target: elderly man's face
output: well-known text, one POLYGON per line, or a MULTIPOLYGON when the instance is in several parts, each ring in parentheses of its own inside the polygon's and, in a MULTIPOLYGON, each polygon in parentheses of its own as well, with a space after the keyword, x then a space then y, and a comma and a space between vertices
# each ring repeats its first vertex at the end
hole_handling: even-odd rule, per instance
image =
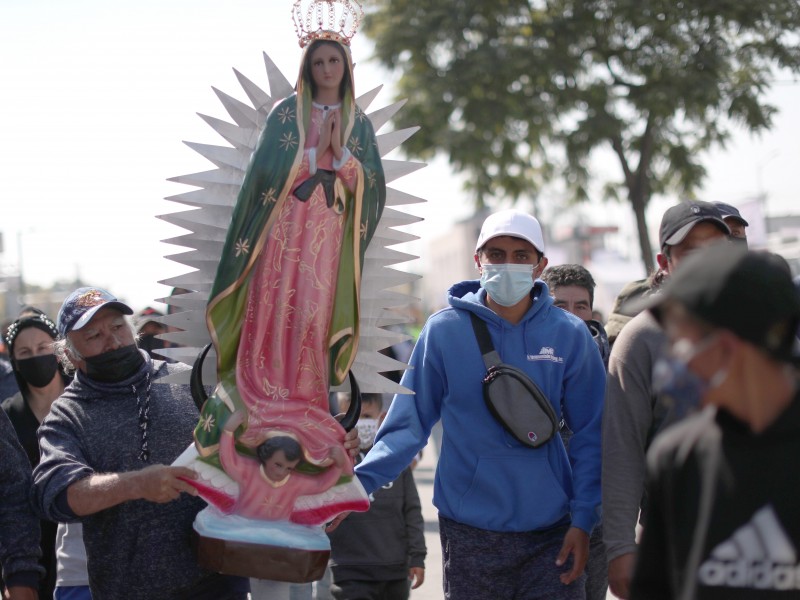
MULTIPOLYGON (((111 307, 103 307, 97 312, 87 325, 80 329, 69 333, 70 339, 75 348, 85 359, 135 343, 132 331, 121 312, 111 307)), ((76 366, 80 366, 82 361, 78 360, 76 366)))

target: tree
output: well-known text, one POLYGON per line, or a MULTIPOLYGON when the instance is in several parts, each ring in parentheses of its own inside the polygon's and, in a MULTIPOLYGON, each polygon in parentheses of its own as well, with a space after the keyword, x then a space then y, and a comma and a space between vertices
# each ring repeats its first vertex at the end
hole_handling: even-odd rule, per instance
POLYGON ((590 157, 600 148, 610 148, 619 161, 621 178, 603 183, 606 198, 628 198, 636 218, 643 261, 648 272, 654 267, 644 211, 653 195, 672 192, 691 197, 706 175, 701 159, 703 152, 726 141, 734 124, 755 132, 771 127, 774 109, 762 98, 777 69, 800 72, 800 0, 468 0, 377 0, 365 19, 365 31, 374 41, 378 61, 401 74, 398 96, 410 98, 401 125, 418 124, 423 129, 403 145, 409 154, 425 158, 443 150, 454 168, 468 173, 468 185, 480 207, 490 195, 516 199, 525 194, 535 195, 544 183, 562 177, 574 201, 588 199, 590 157))

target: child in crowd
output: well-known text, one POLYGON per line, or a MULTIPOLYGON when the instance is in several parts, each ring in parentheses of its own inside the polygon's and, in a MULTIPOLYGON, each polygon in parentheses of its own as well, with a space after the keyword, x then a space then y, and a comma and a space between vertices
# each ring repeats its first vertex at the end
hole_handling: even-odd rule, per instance
MULTIPOLYGON (((350 514, 337 529, 329 533, 331 547, 332 595, 337 600, 372 598, 387 600, 404 600, 408 598, 410 590, 418 587, 424 582, 424 561, 426 554, 423 519, 419 497, 410 467, 405 469, 397 480, 377 490, 370 498, 372 503, 368 512, 350 514)), ((381 394, 364 394, 358 426, 361 455, 355 461, 360 461, 373 445, 377 429, 384 416, 381 394)), ((340 394, 340 410, 346 411, 349 405, 349 396, 340 394)))

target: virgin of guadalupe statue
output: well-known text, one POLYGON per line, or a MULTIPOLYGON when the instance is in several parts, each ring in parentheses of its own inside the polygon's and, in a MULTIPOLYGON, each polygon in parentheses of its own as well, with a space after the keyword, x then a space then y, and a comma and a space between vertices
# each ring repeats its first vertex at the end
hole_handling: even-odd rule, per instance
MULTIPOLYGON (((296 440, 300 455, 299 464, 292 466, 306 477, 289 477, 281 482, 283 500, 309 493, 308 477, 318 476, 321 488, 352 479, 353 461, 339 452, 346 432, 329 411, 329 389, 344 382, 356 355, 359 333, 359 293, 363 259, 385 205, 385 180, 372 123, 354 102, 353 65, 348 42, 354 32, 322 28, 322 19, 332 0, 315 0, 298 29, 304 49, 295 92, 277 103, 269 114, 239 192, 205 315, 217 357, 218 384, 212 396, 205 402, 195 434, 196 448, 205 461, 227 470, 236 463, 236 479, 242 486, 242 463, 254 472, 264 468, 256 457, 262 444, 278 435, 296 440), (223 428, 233 412, 238 414, 235 436, 235 451, 243 455, 220 462, 219 453, 223 428), (339 478, 325 475, 334 469, 339 478)), ((311 516, 289 511, 289 520, 306 524, 324 523, 343 510, 367 510, 366 498, 353 504, 316 507, 311 516)), ((262 511, 263 519, 272 514, 286 516, 282 511, 262 511)), ((353 9, 353 0, 342 0, 346 12, 353 9)))

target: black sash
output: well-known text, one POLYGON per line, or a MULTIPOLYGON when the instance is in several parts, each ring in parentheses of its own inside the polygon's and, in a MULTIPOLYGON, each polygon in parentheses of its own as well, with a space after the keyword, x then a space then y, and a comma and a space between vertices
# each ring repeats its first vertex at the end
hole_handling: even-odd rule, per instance
POLYGON ((334 171, 318 169, 314 175, 295 188, 293 195, 299 200, 304 202, 308 200, 318 185, 322 184, 328 208, 333 206, 335 198, 334 185, 336 176, 334 171))

